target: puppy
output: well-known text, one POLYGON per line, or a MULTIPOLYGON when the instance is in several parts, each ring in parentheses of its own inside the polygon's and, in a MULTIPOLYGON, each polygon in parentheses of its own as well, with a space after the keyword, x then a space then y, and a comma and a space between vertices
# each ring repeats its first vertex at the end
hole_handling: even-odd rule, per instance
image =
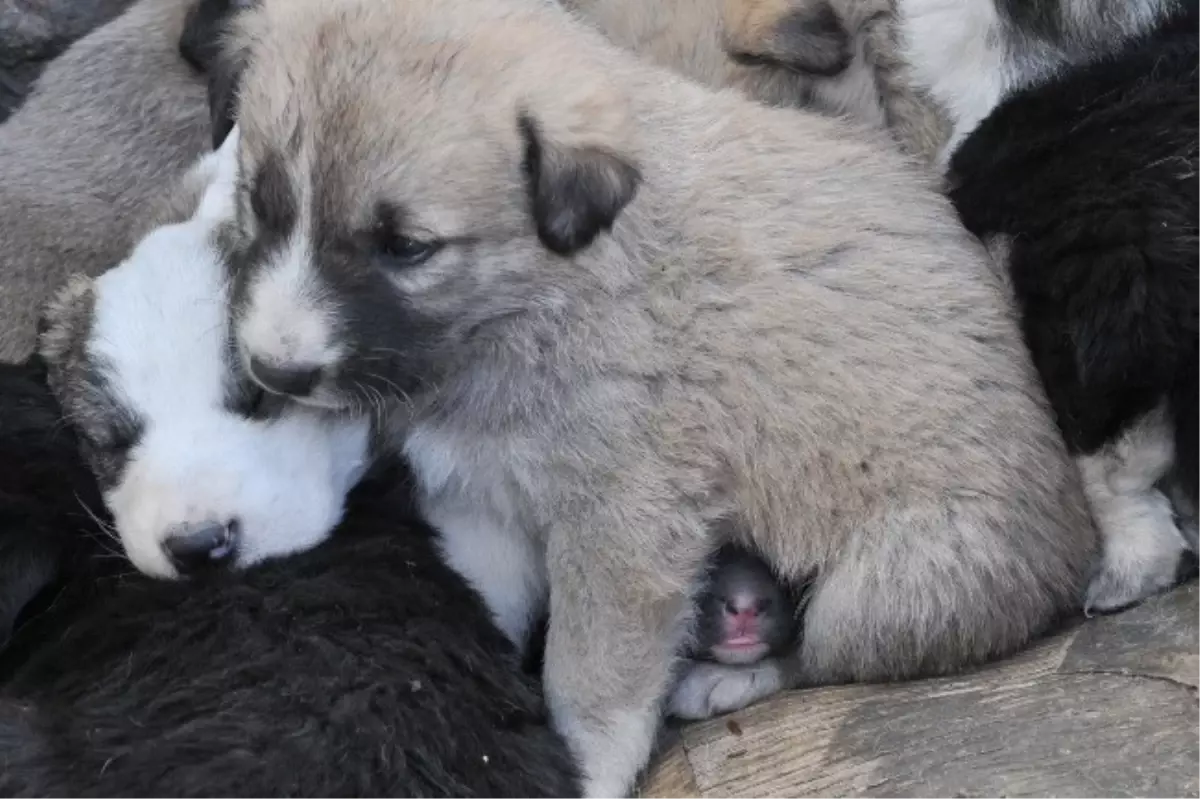
POLYGON ((235 274, 235 331, 243 362, 263 388, 325 410, 354 407, 381 392, 398 402, 388 433, 413 463, 422 510, 440 532, 448 561, 480 590, 508 638, 521 645, 547 597, 550 615, 544 676, 553 716, 581 761, 587 794, 624 794, 647 758, 708 556, 729 539, 756 549, 785 581, 816 574, 800 646, 785 658, 703 672, 682 684, 708 714, 738 707, 782 686, 940 674, 1015 650, 1078 605, 1096 543, 1079 486, 986 253, 957 222, 949 205, 895 149, 836 120, 763 107, 731 92, 713 92, 623 52, 558 8, 525 0, 413 0, 399 5, 353 0, 269 0, 241 17, 227 64, 242 65, 237 110, 242 194, 230 255, 235 274))
POLYGON ((515 650, 491 622, 479 597, 440 561, 427 530, 413 521, 410 489, 395 469, 376 474, 350 497, 347 516, 331 539, 309 552, 234 572, 212 572, 204 583, 171 583, 144 578, 108 552, 107 519, 94 482, 37 367, 0 365, 0 607, 11 623, 14 608, 23 624, 0 658, 0 792, 9 796, 578 796, 577 773, 563 742, 551 729, 536 680, 521 675, 515 650))
POLYGON ((936 105, 912 91, 910 82, 901 79, 890 16, 875 14, 864 1, 856 29, 860 34, 852 37, 827 3, 790 7, 787 0, 560 0, 562 4, 624 47, 712 87, 736 87, 760 102, 772 105, 813 108, 860 119, 893 132, 900 146, 923 159, 932 158, 946 135, 944 122, 936 105))
POLYGON ((0 362, 21 362, 35 350, 38 312, 71 274, 97 275, 119 261, 131 250, 162 191, 206 149, 208 122, 204 79, 178 55, 177 44, 191 0, 143 0, 123 15, 79 40, 45 68, 32 95, 0 128, 0 242, 0 362))
POLYGON ((950 160, 951 197, 966 227, 986 241, 1007 273, 1023 313, 1023 330, 1070 450, 1076 459, 1104 542, 1104 559, 1088 590, 1086 610, 1115 611, 1172 586, 1193 569, 1197 545, 1198 461, 1197 403, 1200 272, 1199 202, 1197 186, 1200 104, 1197 91, 1200 15, 1194 5, 1157 31, 1135 39, 1121 52, 1008 95, 962 143, 950 160))
POLYGON ((888 122, 902 138, 928 144, 933 141, 920 133, 930 103, 946 124, 933 160, 941 170, 964 139, 1001 100, 1013 91, 1045 80, 1068 67, 1089 63, 1119 49, 1123 42, 1149 30, 1173 10, 1196 0, 1132 0, 1115 4, 1101 0, 1031 0, 1024 2, 989 0, 726 0, 725 22, 731 39, 745 56, 796 70, 821 86, 814 90, 832 96, 828 102, 867 122, 878 121, 880 107, 891 109, 888 122), (836 42, 849 42, 840 70, 831 68, 826 55, 836 42), (872 86, 876 91, 846 91, 851 86, 872 86), (821 25, 805 24, 805 20, 822 20, 821 25))
POLYGON ((272 555, 307 549, 325 538, 341 516, 343 497, 364 470, 368 457, 369 421, 359 414, 336 418, 295 407, 257 420, 261 395, 244 376, 231 346, 228 313, 228 280, 219 248, 221 226, 233 219, 237 132, 219 152, 204 157, 184 181, 180 194, 195 210, 189 219, 157 228, 139 242, 127 259, 96 279, 74 276, 48 309, 41 351, 49 366, 51 383, 83 445, 83 453, 99 481, 126 555, 139 570, 158 577, 177 577, 215 566, 247 565, 272 555))

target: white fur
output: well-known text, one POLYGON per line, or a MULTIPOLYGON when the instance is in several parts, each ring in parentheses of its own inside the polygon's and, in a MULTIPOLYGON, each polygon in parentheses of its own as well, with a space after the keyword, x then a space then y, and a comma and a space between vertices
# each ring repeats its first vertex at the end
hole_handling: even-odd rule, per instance
POLYGON ((232 134, 218 154, 204 158, 195 169, 212 173, 213 180, 195 216, 187 222, 158 228, 143 239, 125 262, 96 280, 93 322, 87 348, 90 362, 105 364, 109 387, 121 404, 138 415, 144 424, 143 435, 131 451, 119 483, 104 494, 126 552, 136 567, 153 576, 172 577, 177 572, 162 550, 163 540, 183 524, 238 522, 237 563, 244 566, 269 556, 311 547, 325 538, 340 518, 345 494, 361 474, 367 460, 368 423, 361 419, 333 419, 294 407, 274 422, 250 422, 225 408, 228 334, 228 284, 214 237, 215 227, 233 214, 237 137, 232 134))
POLYGON ((900 45, 917 84, 928 88, 932 97, 942 106, 951 119, 952 131, 939 156, 941 165, 962 141, 995 106, 1012 86, 1016 78, 1007 60, 1000 29, 1000 20, 992 0, 900 0, 898 7, 900 18, 900 45))
MULTIPOLYGON (((270 363, 320 367, 337 362, 344 354, 342 348, 334 342, 334 317, 314 269, 306 214, 301 216, 286 247, 270 262, 258 271, 248 287, 246 306, 254 310, 237 321, 243 353, 252 353, 270 363)), ((326 400, 319 386, 313 404, 337 405, 326 400)))
MULTIPOLYGON (((499 628, 523 652, 538 611, 544 606, 548 588, 543 549, 511 514, 488 513, 483 507, 458 502, 453 493, 444 491, 456 470, 454 443, 429 426, 412 431, 406 442, 405 453, 419 481, 425 489, 422 493, 422 509, 427 520, 438 531, 444 560, 480 592, 499 628)), ((499 508, 511 507, 511 503, 501 502, 499 508)))
POLYGON ((1148 415, 1100 452, 1078 458, 1086 492, 1103 539, 1104 553, 1101 568, 1090 584, 1085 608, 1090 612, 1116 610, 1143 597, 1172 586, 1186 542, 1176 523, 1170 501, 1155 485, 1169 470, 1175 458, 1170 428, 1161 409, 1148 415))
POLYGON ((783 672, 777 660, 768 659, 749 665, 735 665, 692 661, 670 696, 667 710, 670 714, 683 719, 702 719, 743 708, 782 689, 785 684, 783 672))

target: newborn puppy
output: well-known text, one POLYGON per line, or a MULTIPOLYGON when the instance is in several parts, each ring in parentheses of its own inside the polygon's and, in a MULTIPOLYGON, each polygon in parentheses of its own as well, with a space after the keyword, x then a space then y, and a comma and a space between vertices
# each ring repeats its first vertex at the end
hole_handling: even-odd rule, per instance
POLYGON ((428 529, 414 520, 409 487, 401 471, 385 464, 348 498, 346 517, 329 540, 308 552, 186 583, 156 581, 131 571, 107 540, 108 520, 95 485, 36 363, 0 367, 0 606, 4 623, 23 622, 0 656, 0 792, 5 796, 571 796, 579 793, 575 767, 547 718, 537 680, 520 674, 518 655, 491 621, 478 595, 441 562, 428 529))
POLYGON ((729 665, 749 665, 768 657, 781 655, 793 644, 800 621, 798 615, 799 604, 789 588, 782 584, 762 558, 743 548, 726 544, 713 556, 710 575, 705 589, 698 601, 697 635, 691 656, 729 665))
POLYGON ((214 566, 248 565, 269 556, 305 549, 323 540, 340 517, 343 498, 366 464, 369 423, 363 416, 332 416, 293 406, 270 418, 255 419, 262 393, 243 377, 230 340, 227 275, 219 249, 220 226, 231 221, 237 169, 235 132, 222 150, 205 157, 184 180, 179 194, 196 209, 189 219, 152 230, 122 263, 95 280, 77 275, 60 293, 47 312, 41 350, 50 368, 50 381, 82 443, 83 453, 98 479, 124 549, 135 567, 152 576, 176 577, 214 566))

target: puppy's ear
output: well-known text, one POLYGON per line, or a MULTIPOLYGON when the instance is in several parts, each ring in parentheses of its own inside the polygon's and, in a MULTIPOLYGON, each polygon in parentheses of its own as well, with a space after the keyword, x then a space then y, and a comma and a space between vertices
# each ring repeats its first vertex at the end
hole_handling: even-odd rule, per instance
POLYGON ((842 73, 851 63, 851 35, 828 0, 725 0, 723 10, 727 53, 738 63, 773 65, 808 74, 827 77, 842 73))
POLYGON ((185 20, 179 43, 179 50, 183 58, 196 69, 207 76, 212 140, 214 149, 219 148, 235 123, 236 93, 241 72, 244 65, 244 54, 242 48, 235 46, 230 40, 234 22, 240 13, 256 6, 258 0, 199 0, 190 10, 185 20))
POLYGON ((597 142, 572 144, 563 143, 546 134, 537 120, 527 113, 521 113, 518 122, 525 149, 524 167, 532 212, 540 240, 550 251, 566 256, 587 247, 600 233, 610 229, 621 212, 636 194, 641 178, 638 168, 625 157, 597 142))
POLYGON ((74 345, 85 337, 89 329, 94 300, 93 281, 84 275, 73 275, 68 281, 45 306, 38 322, 39 345, 37 354, 49 364, 61 362, 69 353, 74 345))

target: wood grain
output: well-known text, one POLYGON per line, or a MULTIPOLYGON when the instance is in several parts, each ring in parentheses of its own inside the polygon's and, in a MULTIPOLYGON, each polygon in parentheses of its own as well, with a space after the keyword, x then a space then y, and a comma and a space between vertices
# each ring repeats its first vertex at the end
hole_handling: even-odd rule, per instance
POLYGON ((683 727, 645 781, 644 796, 1193 796, 1200 792, 1197 678, 1200 667, 1197 586, 1193 583, 1130 611, 1076 625, 1011 659, 956 677, 894 684, 846 686, 790 692, 738 713, 683 727))

